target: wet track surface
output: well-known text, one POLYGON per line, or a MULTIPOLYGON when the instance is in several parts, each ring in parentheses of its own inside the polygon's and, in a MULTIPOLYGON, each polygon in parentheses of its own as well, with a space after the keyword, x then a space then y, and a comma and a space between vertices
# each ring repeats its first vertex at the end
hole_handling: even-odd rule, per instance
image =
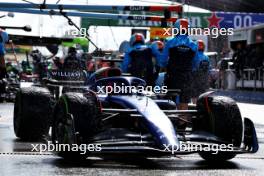
POLYGON ((164 175, 168 176, 173 175, 263 175, 264 167, 264 152, 263 148, 264 138, 264 105, 243 104, 239 104, 243 117, 249 117, 254 121, 256 126, 260 144, 260 150, 255 155, 248 154, 240 155, 228 162, 220 164, 210 164, 205 162, 197 154, 168 158, 151 158, 147 159, 139 158, 133 158, 124 156, 118 157, 114 156, 103 159, 99 158, 90 158, 84 162, 78 164, 66 162, 52 153, 43 153, 31 152, 32 148, 31 143, 23 142, 19 141, 15 136, 13 130, 12 118, 13 104, 0 104, 0 175, 73 175, 117 175, 121 176, 130 175, 155 175, 164 175))

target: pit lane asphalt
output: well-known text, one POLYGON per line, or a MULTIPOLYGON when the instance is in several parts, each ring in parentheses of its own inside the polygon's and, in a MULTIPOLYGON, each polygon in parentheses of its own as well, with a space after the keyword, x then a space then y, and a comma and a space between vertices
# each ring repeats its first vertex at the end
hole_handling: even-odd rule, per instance
POLYGON ((264 105, 243 104, 239 104, 241 111, 243 117, 249 117, 255 122, 260 144, 260 150, 255 154, 248 154, 240 155, 228 162, 216 165, 218 164, 207 163, 195 154, 184 156, 168 158, 154 158, 144 159, 140 158, 120 157, 113 156, 105 159, 95 158, 90 158, 86 161, 78 164, 66 162, 52 153, 48 153, 48 152, 40 154, 35 152, 31 152, 32 147, 31 143, 21 142, 14 136, 12 120, 13 114, 13 104, 9 103, 0 104, 0 176, 19 175, 73 175, 102 175, 106 176, 115 175, 124 176, 129 175, 134 176, 149 175, 156 176, 163 175, 167 176, 176 175, 254 175, 263 175, 264 167, 264 105))

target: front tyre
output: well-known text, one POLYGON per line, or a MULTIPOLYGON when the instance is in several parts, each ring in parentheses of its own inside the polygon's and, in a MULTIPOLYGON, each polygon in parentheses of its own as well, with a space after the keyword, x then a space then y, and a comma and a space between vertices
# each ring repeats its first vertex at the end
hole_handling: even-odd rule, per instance
MULTIPOLYGON (((207 93, 200 95, 197 104, 198 115, 197 118, 194 122, 194 131, 205 131, 215 135, 215 136, 228 143, 233 145, 233 147, 240 147, 242 140, 243 128, 243 124, 240 112, 238 107, 235 101, 229 97, 217 96, 212 96, 207 93)), ((208 161, 225 161, 233 158, 237 155, 229 152, 220 151, 216 154, 209 152, 201 152, 199 153, 202 158, 208 161)))
MULTIPOLYGON (((66 93, 60 98, 56 105, 53 116, 54 122, 53 120, 52 135, 52 140, 54 144, 63 145, 67 145, 72 147, 74 146, 78 148, 80 144, 88 144, 89 140, 96 134, 99 129, 101 121, 100 116, 100 111, 97 99, 95 95, 89 94, 85 95, 81 93, 66 93)), ((69 150, 71 151, 57 151, 59 156, 60 156, 67 160, 75 161, 82 160, 87 158, 87 152, 69 150)))

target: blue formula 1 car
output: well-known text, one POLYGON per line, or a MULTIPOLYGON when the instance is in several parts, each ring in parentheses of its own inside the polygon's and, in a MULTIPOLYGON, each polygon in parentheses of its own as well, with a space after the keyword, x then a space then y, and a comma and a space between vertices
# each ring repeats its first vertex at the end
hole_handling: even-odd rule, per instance
POLYGON ((73 150, 69 150, 57 151, 58 155, 70 160, 83 159, 89 156, 103 156, 107 154, 113 154, 128 153, 146 157, 153 156, 168 156, 197 153, 206 160, 211 161, 224 161, 233 158, 238 154, 249 153, 255 153, 258 149, 258 142, 254 126, 251 120, 247 118, 242 119, 239 109, 235 101, 227 97, 213 96, 209 92, 200 96, 196 108, 192 110, 176 110, 176 106, 174 102, 165 99, 161 99, 154 95, 147 92, 139 92, 137 88, 146 85, 145 81, 138 78, 126 76, 122 76, 120 70, 115 68, 102 68, 90 76, 88 80, 80 81, 78 77, 82 74, 75 71, 75 72, 56 71, 54 73, 56 80, 49 78, 44 87, 33 87, 21 89, 17 94, 15 103, 14 114, 14 128, 16 136, 24 140, 38 140, 47 135, 50 127, 52 127, 52 142, 57 145, 64 144, 71 146, 79 146, 73 150), (113 86, 131 87, 132 86, 136 88, 129 92, 108 92, 106 93, 102 90, 113 90, 113 86), (187 123, 187 128, 178 128, 181 122, 187 123), (57 78, 59 77, 73 77, 70 81, 57 78), (87 152, 82 152, 81 147, 88 146, 87 152))

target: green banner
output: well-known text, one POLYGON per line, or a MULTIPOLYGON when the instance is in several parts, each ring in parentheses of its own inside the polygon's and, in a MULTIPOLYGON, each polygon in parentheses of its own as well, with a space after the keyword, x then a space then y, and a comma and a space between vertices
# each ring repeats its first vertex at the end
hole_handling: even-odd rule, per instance
MULTIPOLYGON (((137 27, 159 27, 161 26, 161 22, 153 21, 133 20, 125 20, 119 19, 121 20, 105 19, 98 19, 82 18, 81 26, 84 28, 88 28, 90 26, 118 26, 137 27)), ((185 12, 184 17, 189 18, 190 24, 191 22, 191 26, 196 27, 205 27, 208 25, 207 22, 207 17, 208 17, 212 14, 210 13, 186 13, 185 12)), ((141 15, 146 15, 161 16, 164 14, 160 13, 159 14, 157 13, 153 14, 150 13, 142 12, 141 15)), ((132 13, 128 12, 124 12, 120 11, 119 14, 126 14, 128 15, 132 13)), ((173 25, 171 24, 169 23, 169 25, 173 25)))
MULTIPOLYGON (((191 27, 208 28, 206 27, 227 28, 237 28, 248 27, 259 24, 264 23, 264 14, 252 13, 221 12, 199 13, 195 12, 191 12, 189 13, 184 13, 183 16, 184 17, 189 19, 190 25, 191 27)), ((83 18, 82 21, 82 26, 83 28, 87 28, 90 26, 118 26, 141 27, 161 27, 161 23, 159 22, 148 21, 138 20, 115 20, 107 19, 109 20, 103 19, 87 19, 83 18)), ((143 12, 142 11, 141 15, 154 15, 163 16, 163 14, 161 13, 154 13, 156 14, 143 12)), ((119 12, 119 14, 131 14, 128 12, 119 12)))

